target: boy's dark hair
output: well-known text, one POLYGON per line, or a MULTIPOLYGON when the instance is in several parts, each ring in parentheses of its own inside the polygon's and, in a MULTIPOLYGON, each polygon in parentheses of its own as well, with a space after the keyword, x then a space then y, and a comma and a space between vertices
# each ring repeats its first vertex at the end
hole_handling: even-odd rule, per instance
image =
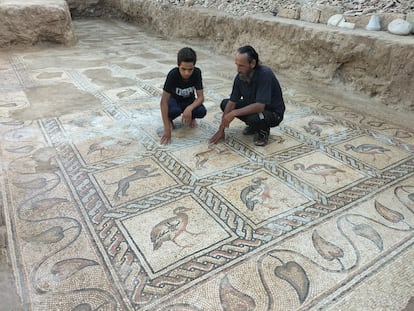
POLYGON ((195 66, 197 58, 195 51, 191 48, 189 47, 185 47, 181 49, 180 49, 177 55, 177 62, 179 66, 181 63, 182 62, 192 62, 195 66))
POLYGON ((258 54, 253 47, 249 45, 246 45, 241 47, 236 51, 240 54, 247 54, 248 56, 248 62, 250 63, 254 60, 256 61, 256 65, 257 67, 260 63, 259 62, 259 58, 258 54))

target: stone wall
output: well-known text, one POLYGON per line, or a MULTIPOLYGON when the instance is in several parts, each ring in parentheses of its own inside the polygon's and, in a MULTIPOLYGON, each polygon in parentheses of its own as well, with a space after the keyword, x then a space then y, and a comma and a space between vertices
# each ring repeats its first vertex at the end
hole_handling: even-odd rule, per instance
POLYGON ((0 0, 0 47, 4 47, 16 45, 32 45, 44 41, 64 44, 69 45, 75 43, 76 39, 72 27, 72 21, 69 9, 67 3, 63 0, 0 0))
POLYGON ((130 0, 121 0, 112 3, 127 16, 129 20, 149 27, 158 33, 168 37, 201 39, 219 53, 232 55, 237 48, 244 44, 251 44, 257 49, 263 62, 271 67, 277 72, 281 72, 293 78, 338 86, 369 95, 383 104, 397 110, 414 112, 414 36, 396 36, 383 31, 379 32, 371 32, 361 29, 350 30, 330 27, 322 24, 317 24, 265 15, 257 15, 242 17, 232 16, 215 11, 198 8, 161 5, 150 1, 130 0))
MULTIPOLYGON (((66 0, 73 16, 80 17, 86 16, 123 17, 131 22, 139 24, 169 38, 192 39, 201 40, 218 53, 231 56, 238 47, 245 44, 252 44, 259 52, 262 62, 270 66, 276 71, 296 80, 307 81, 321 85, 340 87, 347 91, 358 92, 370 96, 375 100, 396 110, 414 112, 414 36, 395 36, 385 31, 371 32, 358 28, 352 30, 330 27, 325 24, 308 22, 291 18, 281 18, 270 13, 244 16, 237 16, 212 9, 183 5, 170 5, 148 0, 66 0)), ((28 18, 23 15, 18 19, 14 19, 15 27, 22 27, 29 31, 42 31, 26 36, 32 40, 40 40, 46 34, 53 39, 53 34, 48 29, 25 22, 28 18)), ((24 3, 40 2, 46 3, 57 2, 62 0, 30 0, 24 3)), ((12 32, 3 38, 12 38, 17 35, 12 32)), ((19 0, 0 0, 0 4, 5 1, 19 3, 19 0)), ((54 30, 58 27, 48 27, 54 30)))

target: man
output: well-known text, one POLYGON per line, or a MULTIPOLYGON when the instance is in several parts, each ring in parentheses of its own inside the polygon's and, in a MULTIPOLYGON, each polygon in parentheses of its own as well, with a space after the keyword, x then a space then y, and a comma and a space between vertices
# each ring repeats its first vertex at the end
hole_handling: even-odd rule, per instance
POLYGON ((235 77, 231 94, 229 99, 224 99, 221 103, 221 108, 223 112, 221 123, 217 132, 211 138, 209 142, 214 144, 225 138, 225 128, 229 127, 234 118, 238 118, 248 125, 243 132, 244 135, 254 135, 254 144, 257 146, 263 146, 267 145, 270 132, 270 128, 279 125, 284 116, 285 106, 280 85, 276 77, 270 68, 259 64, 259 56, 253 47, 246 45, 237 50, 235 58, 238 73, 235 77))
POLYGON ((173 120, 182 115, 182 123, 188 125, 192 128, 196 127, 196 118, 204 118, 207 112, 203 103, 204 99, 202 77, 201 70, 195 66, 197 58, 195 51, 189 47, 184 47, 177 52, 177 67, 171 69, 166 78, 163 89, 160 105, 164 130, 160 142, 161 144, 166 145, 171 143, 171 132, 174 127, 173 120))

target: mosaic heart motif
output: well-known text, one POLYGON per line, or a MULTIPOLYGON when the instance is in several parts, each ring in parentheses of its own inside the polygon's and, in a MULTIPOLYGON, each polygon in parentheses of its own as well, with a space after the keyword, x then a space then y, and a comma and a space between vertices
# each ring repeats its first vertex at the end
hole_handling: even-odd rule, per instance
POLYGON ((400 186, 395 189, 395 195, 402 204, 412 212, 414 213, 414 186, 400 186))
POLYGON ((220 300, 223 311, 240 311, 238 310, 252 311, 256 309, 256 305, 254 299, 248 295, 243 293, 232 286, 227 276, 222 279, 220 286, 220 300))
POLYGON ((308 295, 309 289, 309 279, 304 269, 297 263, 293 261, 289 261, 281 266, 275 267, 275 275, 280 278, 286 281, 294 288, 298 295, 300 302, 303 303, 308 295))

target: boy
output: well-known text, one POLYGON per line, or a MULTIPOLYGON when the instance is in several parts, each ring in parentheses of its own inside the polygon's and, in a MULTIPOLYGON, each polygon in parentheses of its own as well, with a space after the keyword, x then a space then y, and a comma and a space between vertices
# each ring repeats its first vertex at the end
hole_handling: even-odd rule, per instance
POLYGON ((177 67, 173 68, 168 74, 164 86, 160 104, 161 110, 161 114, 164 128, 160 143, 166 145, 171 143, 171 132, 174 127, 173 120, 182 114, 182 123, 188 125, 192 128, 196 127, 196 118, 204 118, 207 112, 203 104, 204 98, 201 70, 195 66, 196 62, 196 52, 191 48, 185 47, 178 51, 177 58, 177 67))

